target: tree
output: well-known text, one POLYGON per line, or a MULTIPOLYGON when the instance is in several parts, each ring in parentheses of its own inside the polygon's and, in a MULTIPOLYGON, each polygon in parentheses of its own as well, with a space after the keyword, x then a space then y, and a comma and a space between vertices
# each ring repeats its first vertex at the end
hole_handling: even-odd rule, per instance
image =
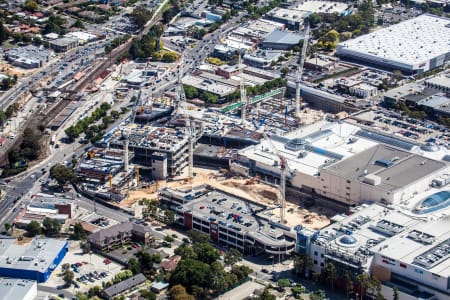
POLYGON ((5 122, 7 119, 5 112, 1 111, 0 112, 0 126, 3 126, 5 122))
POLYGON ((33 220, 26 226, 26 230, 29 236, 34 237, 34 236, 42 234, 42 229, 39 223, 38 222, 33 220))
POLYGON ((289 280, 287 279, 279 279, 277 283, 279 287, 284 288, 289 286, 290 284, 289 280))
POLYGON ((86 232, 81 224, 77 222, 74 226, 72 237, 73 239, 78 240, 85 240, 87 235, 86 232))
POLYGON ((170 209, 165 209, 164 212, 164 217, 163 222, 168 225, 172 225, 175 221, 176 216, 175 212, 170 209))
POLYGON ((276 296, 270 293, 269 288, 266 287, 261 295, 255 299, 262 300, 276 300, 276 296))
POLYGON ((76 296, 76 299, 81 300, 89 300, 89 296, 84 293, 79 291, 80 292, 77 292, 75 296, 76 296))
POLYGON ((289 73, 289 69, 288 67, 284 67, 280 69, 280 73, 283 78, 289 73))
POLYGON ((20 145, 20 152, 23 157, 30 160, 33 160, 39 157, 41 150, 40 137, 41 139, 42 133, 40 132, 30 128, 26 128, 24 131, 22 142, 20 145))
POLYGON ((296 254, 293 258, 295 273, 302 275, 300 276, 305 276, 305 275, 309 270, 312 266, 312 261, 310 257, 306 255, 300 254, 296 254))
POLYGON ((192 247, 193 246, 191 246, 187 244, 183 244, 176 248, 174 252, 176 255, 180 255, 183 259, 196 259, 196 254, 192 247))
POLYGON ((347 270, 344 274, 344 277, 346 289, 347 298, 349 298, 350 295, 353 294, 353 283, 350 272, 348 271, 347 270))
POLYGON ((369 286, 369 279, 368 275, 364 272, 360 274, 356 277, 358 284, 359 282, 360 292, 360 299, 362 300, 363 298, 363 294, 369 286))
POLYGON ((210 264, 216 261, 220 258, 220 254, 218 250, 217 250, 209 243, 195 243, 194 242, 193 247, 194 250, 197 255, 197 259, 207 264, 210 264))
POLYGON ((175 300, 195 300, 195 298, 191 295, 188 294, 184 286, 177 284, 179 285, 174 285, 169 291, 169 293, 170 299, 175 300))
POLYGON ((9 223, 5 223, 4 225, 6 233, 7 232, 9 232, 9 231, 12 227, 13 226, 9 223))
POLYGON ((210 267, 210 287, 214 290, 220 293, 221 292, 226 291, 228 287, 228 285, 225 279, 226 275, 226 273, 223 266, 220 262, 216 261, 216 262, 212 263, 210 267))
POLYGON ((393 300, 399 300, 399 291, 397 287, 395 285, 393 288, 393 300))
POLYGON ((27 0, 24 5, 24 8, 29 11, 32 12, 36 12, 38 9, 38 3, 37 5, 36 1, 32 0, 27 0))
POLYGON ((63 277, 64 283, 65 281, 66 286, 70 286, 73 282, 74 278, 75 277, 73 272, 69 269, 67 269, 64 273, 63 277))
POLYGON ((240 265, 234 265, 229 273, 235 275, 238 282, 240 282, 247 278, 249 274, 250 274, 254 271, 252 269, 246 266, 240 265))
POLYGON ((61 267, 63 272, 65 272, 65 271, 70 269, 70 264, 68 263, 63 263, 61 267))
POLYGON ((128 264, 128 268, 132 271, 133 275, 135 275, 139 273, 141 273, 141 267, 137 260, 133 257, 129 259, 128 264))
POLYGON ((76 20, 72 25, 71 27, 75 27, 81 29, 85 29, 83 22, 79 19, 76 19, 76 20))
POLYGON ((9 31, 4 27, 3 22, 0 21, 0 43, 2 43, 8 39, 9 37, 9 31))
POLYGON ((76 181, 76 177, 74 173, 73 174, 73 170, 61 164, 57 164, 53 166, 52 166, 50 170, 50 178, 56 180, 59 186, 62 187, 67 183, 70 182, 74 182, 76 181))
POLYGON ((90 243, 86 242, 82 242, 81 244, 80 242, 80 247, 82 250, 84 254, 89 253, 91 249, 90 243))
POLYGON ((371 276, 370 278, 368 287, 370 291, 370 294, 375 297, 376 300, 382 300, 384 299, 381 293, 382 287, 381 281, 376 278, 377 277, 371 276))
POLYGON ((174 242, 174 238, 170 235, 166 235, 164 238, 164 241, 169 242, 167 243, 171 243, 174 242))
POLYGON ((142 297, 147 300, 156 300, 156 294, 149 290, 143 289, 139 291, 141 297, 142 297))
POLYGON ((200 243, 205 243, 209 241, 209 236, 204 233, 194 230, 189 230, 188 233, 188 235, 190 239, 193 244, 200 243))
POLYGON ((335 265, 331 262, 330 262, 327 264, 326 271, 327 278, 330 282, 331 287, 333 290, 334 282, 336 279, 336 269, 335 265))
POLYGON ((310 296, 310 300, 322 300, 326 298, 326 295, 324 291, 322 290, 317 290, 313 292, 308 296, 310 296))
POLYGON ((242 255, 240 251, 234 248, 230 248, 225 254, 224 257, 224 261, 225 265, 231 265, 231 266, 238 262, 242 260, 242 255))
POLYGON ((183 85, 184 90, 185 92, 186 98, 191 99, 197 98, 199 94, 198 89, 190 85, 183 85))
POLYGON ((61 225, 59 221, 55 219, 53 219, 46 217, 43 222, 44 230, 45 234, 48 235, 58 235, 61 229, 61 225))
POLYGON ((162 55, 162 61, 165 62, 173 62, 177 60, 178 58, 177 54, 175 52, 167 51, 162 55))
POLYGON ((64 34, 66 30, 62 27, 66 22, 66 20, 61 17, 57 15, 51 15, 47 20, 43 30, 44 35, 45 34, 49 33, 64 34))
POLYGON ((322 22, 322 17, 320 17, 317 13, 314 13, 310 14, 307 18, 307 19, 309 22, 310 26, 312 26, 313 27, 322 22))
POLYGON ((110 113, 111 117, 114 119, 115 119, 119 118, 120 114, 117 110, 112 110, 110 113))
POLYGON ((190 288, 194 285, 203 286, 209 286, 209 265, 198 260, 192 259, 182 259, 178 265, 171 275, 169 281, 171 285, 175 285, 179 284, 186 287, 190 288))
POLYGON ((131 14, 131 19, 135 26, 139 29, 141 29, 150 19, 153 13, 154 12, 150 11, 143 6, 138 6, 140 7, 135 8, 131 14))
POLYGON ((306 290, 304 286, 301 285, 297 285, 293 287, 292 288, 291 290, 293 294, 296 299, 299 299, 300 295, 306 292, 306 290))

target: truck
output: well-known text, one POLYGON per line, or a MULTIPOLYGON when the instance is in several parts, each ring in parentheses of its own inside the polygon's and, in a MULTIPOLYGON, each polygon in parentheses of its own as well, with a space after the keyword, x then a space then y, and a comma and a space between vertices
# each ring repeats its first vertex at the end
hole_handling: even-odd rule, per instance
POLYGON ((53 145, 55 144, 56 140, 56 134, 53 134, 51 138, 50 144, 53 145))

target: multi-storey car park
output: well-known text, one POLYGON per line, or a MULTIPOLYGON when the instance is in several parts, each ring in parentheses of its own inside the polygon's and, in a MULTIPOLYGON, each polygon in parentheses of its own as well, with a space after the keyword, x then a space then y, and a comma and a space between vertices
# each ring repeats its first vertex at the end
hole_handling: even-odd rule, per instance
POLYGON ((450 39, 450 19, 444 17, 440 17, 428 14, 425 14, 418 17, 376 31, 338 44, 336 51, 337 55, 344 58, 354 60, 366 64, 379 67, 390 70, 399 70, 407 74, 419 74, 444 65, 446 61, 450 58, 450 45, 448 42, 450 39))
POLYGON ((178 190, 166 188, 160 191, 160 201, 167 203, 176 213, 177 222, 186 228, 203 232, 209 235, 212 241, 222 245, 238 249, 245 253, 274 255, 280 258, 295 252, 295 232, 289 228, 271 220, 272 213, 265 206, 210 187, 199 187, 198 189, 186 190, 178 190))

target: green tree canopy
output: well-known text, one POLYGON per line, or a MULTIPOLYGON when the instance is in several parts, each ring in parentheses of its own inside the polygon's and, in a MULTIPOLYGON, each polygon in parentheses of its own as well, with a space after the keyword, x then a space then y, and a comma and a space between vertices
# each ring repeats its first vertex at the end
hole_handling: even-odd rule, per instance
POLYGON ((197 255, 197 259, 209 265, 210 264, 218 260, 220 256, 220 255, 219 251, 212 246, 209 242, 205 243, 194 243, 193 246, 194 251, 197 255))
POLYGON ((58 235, 61 229, 61 224, 58 220, 49 218, 47 218, 49 217, 45 218, 43 222, 44 230, 45 234, 48 235, 58 235))
POLYGON ((66 286, 70 286, 73 282, 74 281, 74 277, 75 277, 73 272, 69 269, 68 269, 66 270, 65 271, 63 277, 64 283, 65 281, 66 286))
POLYGON ((169 293, 170 299, 175 300, 195 300, 195 298, 191 295, 188 294, 184 286, 177 284, 179 285, 174 285, 169 291, 169 293))
POLYGON ((67 183, 70 182, 74 182, 76 181, 76 177, 74 173, 73 174, 73 170, 61 164, 57 164, 53 166, 52 166, 50 170, 50 178, 56 180, 59 186, 62 187, 67 183))
POLYGON ((190 85, 183 85, 184 90, 185 92, 186 98, 191 99, 197 98, 199 94, 198 89, 190 85))
POLYGON ((226 265, 233 265, 238 262, 242 260, 242 255, 240 251, 234 248, 230 248, 229 250, 225 252, 224 259, 225 266, 226 265))
POLYGON ((209 265, 198 260, 192 259, 182 259, 174 271, 171 275, 169 281, 171 285, 177 285, 179 284, 190 289, 194 285, 202 286, 206 287, 209 286, 209 265))
POLYGON ((42 234, 42 230, 41 226, 38 222, 33 220, 26 226, 26 230, 29 236, 34 237, 34 236, 42 234))
POLYGON ((87 234, 82 225, 80 224, 82 223, 77 222, 74 226, 73 233, 72 235, 73 239, 78 240, 85 240, 87 236, 87 234))
POLYGON ((38 3, 37 5, 36 1, 32 0, 26 0, 24 4, 24 8, 27 10, 31 12, 36 12, 38 9, 38 3))
POLYGON ((138 6, 140 7, 135 8, 131 14, 131 18, 133 22, 139 29, 143 28, 145 24, 149 21, 152 16, 153 12, 148 10, 148 9, 143 6, 138 6))

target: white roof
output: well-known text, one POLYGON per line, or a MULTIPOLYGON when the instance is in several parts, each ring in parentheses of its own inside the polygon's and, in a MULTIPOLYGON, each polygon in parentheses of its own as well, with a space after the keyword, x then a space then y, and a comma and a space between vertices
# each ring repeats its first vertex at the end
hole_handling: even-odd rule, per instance
POLYGON ((398 24, 378 30, 372 33, 364 35, 348 41, 343 42, 338 45, 337 53, 349 51, 360 53, 363 55, 373 56, 410 65, 414 65, 425 62, 440 55, 450 53, 450 19, 426 14, 407 20, 398 24))
MULTIPOLYGON (((417 257, 425 253, 446 240, 450 239, 450 219, 446 218, 447 219, 441 219, 429 222, 421 222, 412 227, 408 228, 408 232, 415 230, 432 235, 435 239, 435 241, 429 245, 425 245, 419 242, 413 240, 407 237, 407 234, 403 234, 397 235, 377 245, 377 248, 381 249, 378 253, 403 262, 416 265, 414 261, 417 257)), ((446 259, 428 270, 441 276, 450 276, 450 259, 446 259)))
MULTIPOLYGON (((331 123, 322 121, 296 131, 290 132, 284 137, 288 139, 301 138, 320 131, 331 130, 331 134, 316 140, 311 143, 312 146, 332 152, 343 156, 344 158, 352 156, 376 145, 377 143, 366 139, 360 138, 355 142, 350 144, 347 143, 348 138, 354 133, 359 130, 359 127, 346 123, 331 123)), ((298 151, 293 151, 286 149, 284 143, 272 139, 272 144, 276 147, 281 154, 286 157, 289 167, 292 171, 298 171, 312 176, 318 172, 319 167, 325 164, 329 161, 330 157, 315 152, 309 151, 306 157, 298 158, 298 151)), ((278 157, 271 148, 267 140, 262 140, 260 145, 251 146, 240 151, 240 154, 244 155, 261 163, 272 166, 274 161, 279 161, 278 157)), ((280 168, 276 167, 277 171, 280 168)))
POLYGON ((92 34, 85 32, 79 31, 75 31, 77 32, 70 32, 66 35, 69 36, 71 36, 76 38, 81 41, 85 41, 84 42, 92 40, 96 38, 96 36, 92 34))
POLYGON ((323 1, 308 1, 306 0, 292 6, 291 8, 293 9, 305 11, 310 11, 314 13, 324 13, 329 14, 336 13, 340 14, 342 13, 350 7, 350 5, 346 3, 339 2, 323 1))

